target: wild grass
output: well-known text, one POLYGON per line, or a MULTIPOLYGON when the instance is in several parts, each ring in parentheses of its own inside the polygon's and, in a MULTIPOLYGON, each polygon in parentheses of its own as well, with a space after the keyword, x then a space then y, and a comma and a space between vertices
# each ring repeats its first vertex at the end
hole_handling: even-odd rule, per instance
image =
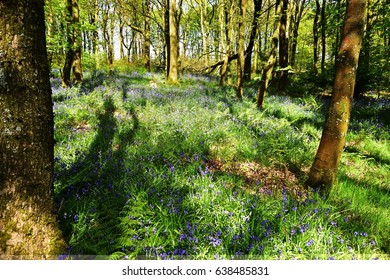
POLYGON ((390 259, 389 123, 385 117, 390 107, 389 101, 384 99, 371 103, 360 101, 356 102, 337 183, 328 199, 324 201, 317 194, 300 188, 313 160, 321 135, 326 102, 312 97, 297 98, 268 95, 266 109, 258 112, 252 101, 256 91, 248 87, 244 102, 236 102, 234 89, 227 87, 220 88, 211 77, 185 75, 180 86, 174 87, 165 84, 163 76, 154 73, 113 71, 110 76, 102 72, 88 74, 82 85, 68 89, 61 89, 58 79, 52 80, 55 115, 55 190, 63 233, 69 242, 69 249, 63 258, 81 258, 86 255, 100 256, 112 259, 177 259, 181 258, 202 259, 390 259))

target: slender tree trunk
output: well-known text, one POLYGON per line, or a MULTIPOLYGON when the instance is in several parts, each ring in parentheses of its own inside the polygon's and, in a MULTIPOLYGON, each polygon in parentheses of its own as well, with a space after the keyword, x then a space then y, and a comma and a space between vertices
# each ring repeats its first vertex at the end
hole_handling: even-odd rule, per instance
POLYGON ((177 19, 176 15, 177 11, 176 0, 169 0, 169 47, 170 45, 169 52, 170 61, 169 63, 169 67, 168 82, 174 84, 178 83, 178 40, 177 19))
POLYGON ((259 49, 261 49, 261 39, 260 34, 259 36, 255 36, 257 37, 256 40, 258 42, 255 42, 253 53, 253 60, 252 69, 252 73, 257 73, 258 69, 258 63, 259 53, 259 49))
POLYGON ((286 68, 288 67, 289 39, 288 33, 289 27, 289 21, 288 23, 289 15, 289 0, 282 0, 283 3, 281 19, 280 19, 279 42, 279 64, 281 68, 280 75, 278 90, 280 94, 284 95, 286 90, 288 79, 288 71, 286 68))
POLYGON ((151 67, 151 60, 150 56, 151 48, 151 40, 150 35, 151 37, 150 26, 150 0, 146 0, 145 3, 145 14, 144 31, 143 36, 144 34, 143 51, 143 55, 144 65, 147 70, 150 71, 151 67))
POLYGON ((98 28, 99 12, 98 0, 95 0, 94 7, 94 12, 92 18, 94 28, 92 38, 92 44, 93 52, 95 57, 96 65, 97 69, 99 66, 99 57, 98 59, 99 53, 99 37, 98 28))
POLYGON ((318 33, 319 25, 318 25, 320 10, 320 0, 316 0, 316 10, 313 23, 313 67, 315 76, 319 75, 318 74, 318 45, 319 37, 318 33))
POLYGON ((78 0, 67 0, 68 22, 68 39, 67 52, 63 69, 63 76, 62 85, 65 87, 69 87, 71 83, 70 76, 71 69, 72 70, 74 83, 79 83, 83 80, 82 69, 82 63, 81 59, 82 53, 82 36, 80 28, 80 18, 79 11, 78 0))
POLYGON ((265 27, 264 38, 264 46, 263 53, 266 53, 268 51, 268 47, 269 29, 270 11, 271 11, 270 7, 271 3, 271 0, 268 0, 267 11, 265 27))
POLYGON ((312 165, 306 185, 318 190, 324 197, 328 197, 332 186, 336 178, 341 155, 344 145, 350 117, 354 89, 360 49, 361 47, 364 29, 366 8, 367 0, 347 0, 346 15, 342 31, 340 47, 336 61, 336 71, 334 81, 332 97, 327 116, 320 143, 313 165, 312 165))
POLYGON ((326 0, 322 0, 321 13, 321 47, 322 45, 321 52, 321 74, 324 74, 325 69, 326 51, 326 17, 325 13, 326 7, 326 0))
POLYGON ((302 18, 303 12, 305 8, 306 0, 294 0, 297 2, 295 6, 294 25, 293 23, 292 33, 291 52, 291 56, 290 63, 292 67, 295 67, 296 55, 298 42, 299 30, 300 23, 302 18))
MULTIPOLYGON (((334 56, 334 63, 336 60, 337 56, 338 48, 340 45, 340 33, 342 32, 340 28, 340 31, 337 30, 336 33, 336 38, 333 52, 334 56)), ((340 16, 341 4, 341 0, 336 0, 336 10, 338 13, 337 19, 337 23, 341 23, 342 19, 342 17, 340 16)))
POLYGON ((244 68, 244 81, 251 81, 252 63, 251 65, 252 59, 252 52, 254 47, 258 26, 258 21, 260 16, 260 12, 262 7, 262 0, 253 0, 254 6, 254 11, 252 25, 249 42, 246 51, 245 61, 244 68))
POLYGON ((0 258, 15 259, 40 259, 55 258, 66 250, 65 243, 62 238, 55 211, 53 185, 53 154, 54 150, 53 127, 53 116, 48 62, 46 49, 43 1, 0 1, 0 113, 1 117, 0 130, 0 258))
POLYGON ((368 83, 369 85, 370 73, 370 53, 372 37, 372 19, 371 0, 367 0, 366 26, 362 44, 362 48, 360 54, 359 64, 358 68, 357 77, 354 95, 354 98, 358 98, 364 91, 368 83))
POLYGON ((272 77, 272 73, 277 59, 277 51, 279 42, 279 38, 280 22, 283 4, 282 0, 277 0, 276 5, 276 12, 275 29, 272 37, 271 46, 271 51, 267 62, 262 71, 262 76, 259 87, 257 97, 257 108, 264 108, 264 100, 265 96, 268 86, 268 84, 272 77))
POLYGON ((238 99, 242 100, 243 96, 243 75, 245 55, 244 53, 245 51, 245 28, 244 23, 246 8, 247 0, 240 0, 240 8, 239 27, 238 36, 239 34, 238 43, 238 52, 237 73, 237 89, 236 94, 238 99))
MULTIPOLYGON (((110 24, 109 23, 108 38, 107 42, 108 46, 108 62, 111 70, 114 60, 114 37, 115 21, 113 17, 112 16, 109 20, 110 24)), ((112 12, 115 13, 115 10, 114 7, 112 12)))
POLYGON ((73 35, 72 33, 73 39, 73 54, 72 69, 74 81, 75 83, 79 83, 81 82, 83 78, 82 69, 82 42, 80 26, 80 15, 79 11, 78 0, 71 0, 72 12, 72 27, 73 35))
POLYGON ((173 0, 165 0, 165 4, 164 21, 164 25, 165 45, 165 52, 166 76, 169 77, 170 65, 170 59, 171 61, 170 54, 170 28, 169 30, 170 24, 170 1, 175 1, 173 0))
MULTIPOLYGON (((232 18, 233 20, 235 6, 234 5, 234 1, 231 1, 229 10, 226 5, 224 5, 226 28, 226 44, 225 57, 222 65, 221 72, 220 85, 223 85, 226 81, 228 74, 229 57, 231 56, 231 50, 232 46, 231 40, 233 36, 234 32, 233 27, 233 23, 232 18)), ((230 2, 225 2, 228 3, 230 2)))
POLYGON ((207 11, 207 0, 200 0, 199 4, 200 8, 200 21, 202 38, 203 56, 205 65, 208 66, 210 62, 209 47, 209 29, 208 24, 205 19, 207 11))
POLYGON ((124 50, 124 33, 124 22, 120 16, 119 19, 119 44, 120 58, 122 61, 125 57, 124 50))

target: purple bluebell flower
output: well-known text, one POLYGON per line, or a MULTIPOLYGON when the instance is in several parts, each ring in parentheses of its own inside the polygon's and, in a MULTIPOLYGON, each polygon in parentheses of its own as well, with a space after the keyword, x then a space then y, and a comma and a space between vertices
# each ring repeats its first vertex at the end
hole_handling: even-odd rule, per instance
POLYGON ((312 240, 311 238, 310 240, 306 242, 306 246, 308 247, 312 245, 314 242, 313 238, 312 240))
POLYGON ((208 243, 214 247, 216 247, 220 245, 221 245, 222 241, 222 240, 217 237, 214 237, 210 236, 209 239, 210 242, 208 243))

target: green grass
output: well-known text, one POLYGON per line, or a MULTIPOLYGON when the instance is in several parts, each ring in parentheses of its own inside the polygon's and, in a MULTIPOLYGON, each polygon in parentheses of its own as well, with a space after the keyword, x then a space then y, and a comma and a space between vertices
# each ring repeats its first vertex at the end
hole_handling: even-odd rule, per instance
POLYGON ((265 111, 258 111, 253 102, 256 89, 248 88, 243 102, 236 102, 234 89, 227 87, 219 88, 212 78, 188 75, 183 77, 181 86, 170 87, 159 74, 133 71, 114 72, 109 76, 97 71, 88 75, 81 86, 62 90, 58 79, 52 80, 55 115, 55 191, 58 204, 62 229, 69 243, 69 251, 62 257, 77 258, 84 254, 116 259, 158 258, 225 259, 239 258, 250 259, 389 259, 390 253, 389 126, 385 114, 390 106, 388 99, 376 103, 356 102, 337 182, 328 200, 324 201, 316 194, 299 189, 312 162, 320 139, 324 116, 324 102, 313 97, 297 98, 268 95, 265 111), (157 82, 157 88, 150 86, 152 80, 157 82))

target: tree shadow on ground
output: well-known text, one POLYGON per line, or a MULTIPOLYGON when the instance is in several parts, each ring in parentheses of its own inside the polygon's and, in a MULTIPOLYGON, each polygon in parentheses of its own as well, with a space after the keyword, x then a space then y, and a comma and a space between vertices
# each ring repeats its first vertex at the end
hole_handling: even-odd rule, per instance
MULTIPOLYGON (((97 133, 86 154, 76 153, 76 159, 73 164, 56 175, 56 180, 64 187, 57 196, 59 207, 61 228, 70 246, 70 252, 72 246, 81 240, 90 242, 91 251, 86 253, 90 254, 99 247, 99 243, 104 242, 104 239, 112 238, 110 228, 116 225, 115 220, 121 208, 117 206, 124 204, 126 200, 122 193, 115 186, 117 181, 122 180, 123 168, 123 159, 127 145, 131 145, 139 127, 139 122, 134 110, 130 108, 127 113, 131 126, 126 126, 125 130, 118 131, 118 124, 114 113, 116 109, 112 97, 107 97, 103 105, 104 111, 98 117, 98 128, 97 133), (115 145, 114 141, 117 134, 121 142, 115 145), (74 233, 76 227, 80 227, 76 237, 74 233)), ((82 254, 85 252, 72 252, 82 254)))

